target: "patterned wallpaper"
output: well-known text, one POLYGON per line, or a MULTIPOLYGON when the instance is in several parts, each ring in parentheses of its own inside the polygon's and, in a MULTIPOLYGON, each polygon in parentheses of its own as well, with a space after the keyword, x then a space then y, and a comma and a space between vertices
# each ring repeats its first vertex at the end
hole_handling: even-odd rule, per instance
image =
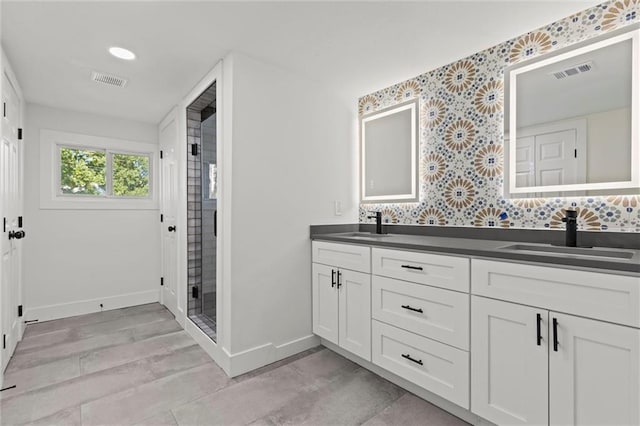
POLYGON ((420 203, 360 205, 360 222, 368 222, 367 211, 382 211, 384 223, 454 226, 533 228, 565 228, 561 220, 567 208, 578 210, 578 229, 640 232, 640 196, 624 196, 560 198, 508 199, 503 198, 503 79, 505 67, 639 21, 640 17, 640 0, 614 0, 589 9, 435 70, 359 98, 359 115, 366 114, 417 97, 420 105, 420 203))

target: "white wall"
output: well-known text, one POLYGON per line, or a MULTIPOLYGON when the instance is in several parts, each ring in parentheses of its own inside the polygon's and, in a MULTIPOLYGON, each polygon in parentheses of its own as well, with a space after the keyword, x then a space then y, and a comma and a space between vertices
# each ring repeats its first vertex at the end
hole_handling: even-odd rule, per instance
MULTIPOLYGON (((356 223, 358 218, 357 187, 357 171, 353 166, 357 161, 357 99, 348 104, 326 88, 286 71, 238 54, 225 59, 224 83, 232 82, 232 101, 225 99, 225 106, 232 105, 232 182, 230 253, 230 275, 226 275, 223 291, 230 291, 230 324, 228 349, 232 355, 255 348, 280 348, 270 356, 280 357, 287 354, 287 345, 294 349, 296 340, 312 339, 311 286, 311 255, 309 228, 310 224, 343 223, 356 223), (342 202, 343 216, 334 216, 334 199, 342 202)), ((266 355, 263 362, 274 361, 266 355)))
POLYGON ((160 268, 158 210, 85 210, 41 209, 39 205, 40 163, 40 130, 45 129, 151 143, 157 144, 157 129, 155 125, 28 104, 25 125, 25 230, 28 236, 24 241, 24 283, 26 316, 28 320, 35 319, 43 320, 98 311, 102 302, 104 310, 158 300, 160 268))
POLYGON ((585 116, 587 120, 587 182, 603 182, 626 181, 631 179, 631 134, 631 113, 630 108, 623 108, 585 116))

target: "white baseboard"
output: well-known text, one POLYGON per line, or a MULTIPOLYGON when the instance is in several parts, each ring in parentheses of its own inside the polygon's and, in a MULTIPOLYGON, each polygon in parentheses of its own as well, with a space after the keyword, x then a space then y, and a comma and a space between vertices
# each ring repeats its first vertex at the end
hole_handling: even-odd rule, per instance
POLYGON ((320 341, 318 337, 314 335, 308 335, 277 346, 270 343, 255 347, 241 352, 235 353, 230 355, 230 370, 228 374, 232 377, 234 377, 291 356, 319 345, 320 341))
POLYGON ((40 322, 80 315, 115 309, 132 306, 156 302, 159 301, 159 290, 151 290, 114 296, 83 300, 59 304, 41 306, 33 307, 27 306, 25 310, 25 321, 37 320, 40 322), (103 305, 102 309, 99 304, 103 305))
POLYGON ((228 352, 214 341, 189 319, 185 319, 184 322, 183 328, 213 360, 218 366, 222 368, 225 373, 230 377, 230 358, 228 352))
POLYGON ((468 410, 418 386, 378 366, 355 355, 324 339, 321 339, 321 344, 331 350, 358 364, 368 370, 401 387, 419 397, 473 425, 477 425, 486 426, 491 424, 468 410))

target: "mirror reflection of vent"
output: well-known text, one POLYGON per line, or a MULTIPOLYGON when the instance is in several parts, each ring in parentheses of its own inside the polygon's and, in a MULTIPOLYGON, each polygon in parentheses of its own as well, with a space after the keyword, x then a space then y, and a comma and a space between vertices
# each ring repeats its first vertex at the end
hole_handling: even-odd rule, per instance
POLYGON ((121 87, 126 87, 128 80, 121 77, 110 74, 94 71, 93 71, 91 77, 93 81, 103 84, 112 86, 121 87))
POLYGON ((567 69, 553 72, 549 74, 559 80, 572 76, 573 76, 590 71, 594 68, 593 60, 588 62, 573 66, 567 69))

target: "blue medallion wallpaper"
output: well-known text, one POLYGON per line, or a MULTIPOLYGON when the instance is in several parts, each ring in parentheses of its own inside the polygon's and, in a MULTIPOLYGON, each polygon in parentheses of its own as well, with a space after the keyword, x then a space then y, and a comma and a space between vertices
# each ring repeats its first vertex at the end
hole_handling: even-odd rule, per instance
POLYGON ((417 97, 420 104, 420 203, 360 205, 360 222, 368 222, 367 211, 382 211, 384 223, 447 226, 463 226, 517 228, 564 228, 561 219, 568 208, 577 210, 579 230, 640 232, 640 195, 622 196, 560 198, 504 199, 503 194, 503 141, 504 69, 508 66, 639 21, 640 17, 640 0, 618 0, 604 3, 453 63, 359 98, 359 114, 363 115, 417 97))

